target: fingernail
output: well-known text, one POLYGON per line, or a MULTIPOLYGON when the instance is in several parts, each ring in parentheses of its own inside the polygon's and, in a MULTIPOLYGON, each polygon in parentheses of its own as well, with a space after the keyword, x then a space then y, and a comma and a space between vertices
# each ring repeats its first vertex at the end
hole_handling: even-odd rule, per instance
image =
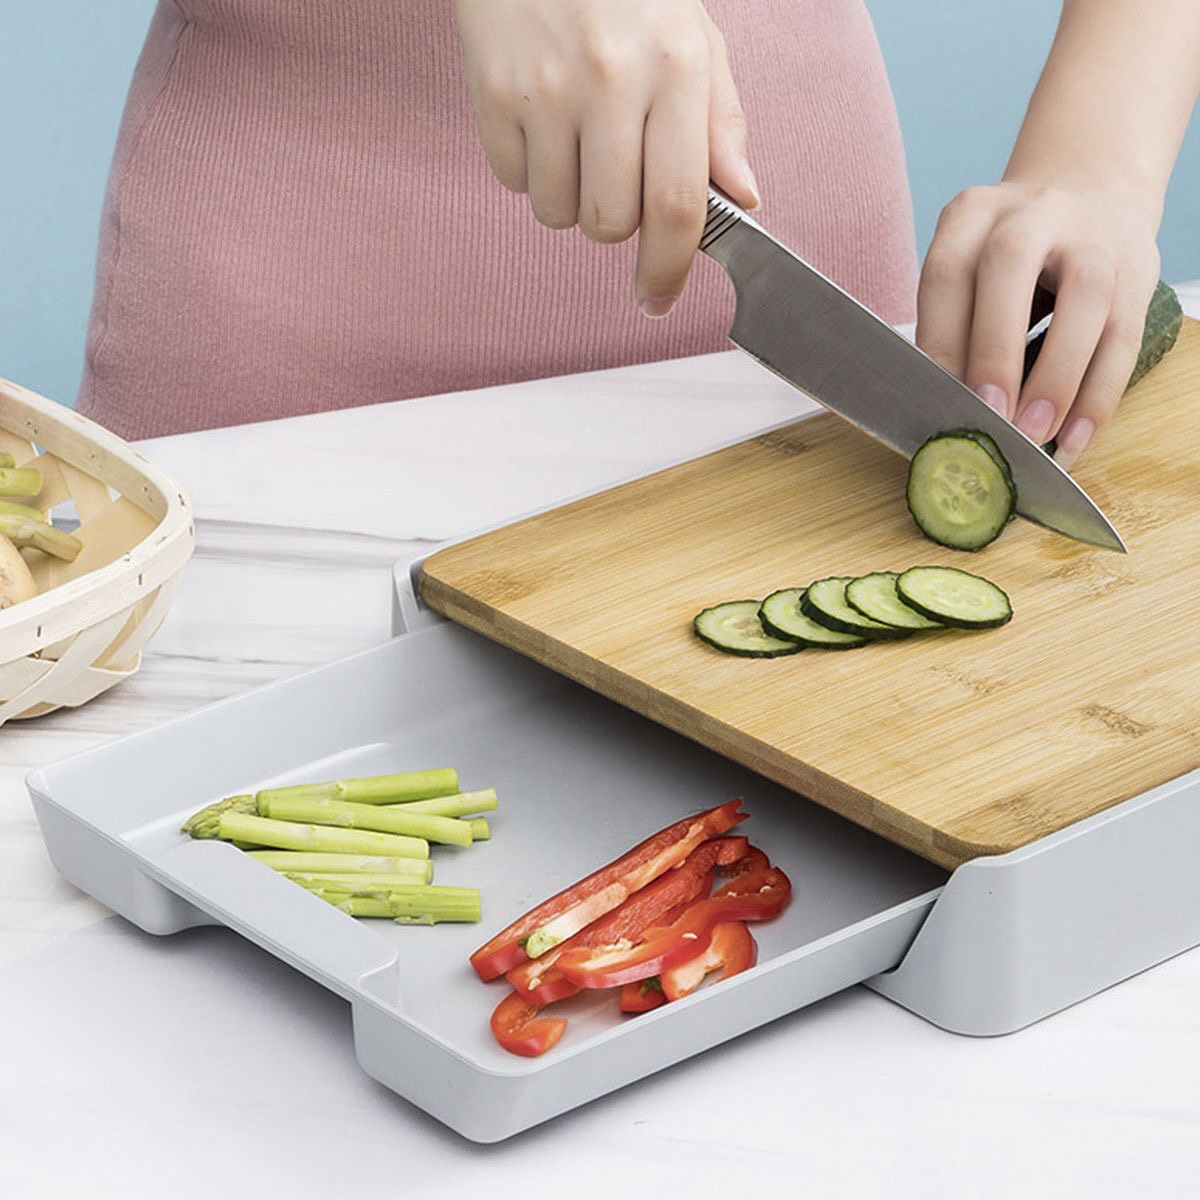
POLYGON ((743 159, 740 165, 740 174, 743 185, 749 190, 753 197, 753 201, 750 205, 746 206, 749 211, 754 211, 761 207, 761 194, 754 174, 747 160, 743 159))
POLYGON ((1066 469, 1070 468, 1081 453, 1086 449, 1095 433, 1095 423, 1088 417, 1079 417, 1068 422, 1058 435, 1055 461, 1066 469))
POLYGON ((646 317, 659 319, 668 315, 676 302, 677 297, 669 297, 644 298, 640 303, 641 310, 646 317))
POLYGON ((976 389, 978 396, 1000 415, 1007 418, 1008 414, 1008 400, 1005 391, 997 385, 984 383, 976 389))
POLYGON ((1017 426, 1031 441, 1040 446, 1046 442, 1055 418, 1055 407, 1046 399, 1039 399, 1028 404, 1022 412, 1018 414, 1017 426))

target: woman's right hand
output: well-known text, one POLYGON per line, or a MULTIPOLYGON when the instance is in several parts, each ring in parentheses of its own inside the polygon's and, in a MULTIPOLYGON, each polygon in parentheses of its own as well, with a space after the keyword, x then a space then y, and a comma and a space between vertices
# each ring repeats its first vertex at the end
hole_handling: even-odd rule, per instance
POLYGON ((664 317, 682 293, 705 220, 707 187, 710 179, 746 209, 757 207, 759 198, 746 153, 746 127, 721 35, 698 0, 481 0, 456 0, 456 14, 469 86, 485 154, 501 183, 514 191, 527 193, 536 219, 556 230, 578 225, 587 236, 599 242, 620 242, 640 230, 635 285, 636 298, 646 316, 664 317))

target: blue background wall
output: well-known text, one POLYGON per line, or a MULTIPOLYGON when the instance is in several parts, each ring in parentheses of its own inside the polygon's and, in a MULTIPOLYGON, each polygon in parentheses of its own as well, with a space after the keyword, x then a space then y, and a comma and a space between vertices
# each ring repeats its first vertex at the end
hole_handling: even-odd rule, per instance
MULTIPOLYGON (((84 333, 90 301, 98 217, 111 150, 128 80, 154 5, 151 0, 0 0, 0 46, 4 49, 3 98, 0 102, 0 157, 4 181, 0 189, 0 372, 58 400, 72 401, 80 375, 84 333)), ((903 125, 914 196, 919 247, 925 248, 942 204, 964 186, 998 178, 1051 38, 1058 6, 1045 0, 925 0, 919 5, 903 0, 868 0, 886 57, 903 125)), ((1173 181, 1160 242, 1167 279, 1200 278, 1200 121, 1194 121, 1173 181)))

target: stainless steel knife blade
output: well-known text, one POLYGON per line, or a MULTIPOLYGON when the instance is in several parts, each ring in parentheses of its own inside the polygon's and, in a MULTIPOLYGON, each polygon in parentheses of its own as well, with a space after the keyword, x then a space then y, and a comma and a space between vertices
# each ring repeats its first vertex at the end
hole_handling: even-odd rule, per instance
POLYGON ((1016 486, 1018 512, 1032 521, 1085 543, 1123 552, 1127 549, 1114 527, 1078 483, 1046 453, 941 366, 777 240, 728 198, 712 190, 700 248, 726 268, 738 296, 730 339, 768 369, 876 439, 909 458, 930 436, 958 428, 977 429, 993 437, 1010 465, 1016 486))

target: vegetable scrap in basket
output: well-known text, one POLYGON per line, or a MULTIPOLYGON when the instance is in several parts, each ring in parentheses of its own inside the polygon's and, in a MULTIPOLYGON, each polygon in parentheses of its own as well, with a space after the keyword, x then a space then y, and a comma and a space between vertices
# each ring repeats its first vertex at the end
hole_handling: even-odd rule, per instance
POLYGON ((479 814, 499 808, 495 788, 462 792, 454 769, 435 769, 264 789, 252 794, 231 796, 197 811, 180 830, 195 839, 219 839, 233 844, 264 865, 351 916, 388 918, 405 925, 479 921, 481 913, 479 888, 434 886, 430 842, 467 847, 491 837, 487 819, 479 814))
POLYGON ((81 539, 54 526, 47 512, 31 505, 45 487, 41 471, 34 467, 17 467, 12 453, 0 452, 0 610, 37 595, 37 584, 21 551, 35 550, 71 563, 77 557, 83 546, 81 539))

